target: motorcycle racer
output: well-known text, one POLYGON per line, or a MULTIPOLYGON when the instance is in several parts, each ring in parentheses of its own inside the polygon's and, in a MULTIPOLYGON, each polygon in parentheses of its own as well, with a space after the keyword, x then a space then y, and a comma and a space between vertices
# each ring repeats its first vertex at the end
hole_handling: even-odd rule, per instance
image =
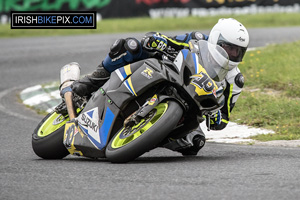
MULTIPOLYGON (((238 65, 242 60, 249 44, 249 35, 246 28, 239 22, 231 18, 226 19, 220 19, 212 29, 209 36, 196 31, 172 37, 169 37, 157 32, 150 32, 145 35, 141 41, 135 38, 117 39, 112 45, 108 54, 105 58, 92 74, 86 76, 74 82, 71 86, 66 88, 61 91, 61 95, 70 90, 80 96, 89 96, 103 85, 109 78, 111 72, 125 65, 151 57, 161 58, 161 54, 157 54, 157 51, 165 51, 169 53, 173 53, 185 48, 189 47, 188 43, 191 39, 200 40, 208 40, 210 43, 221 46, 227 53, 229 57, 229 66, 230 70, 226 77, 226 84, 224 93, 225 99, 225 105, 210 119, 210 129, 215 130, 221 130, 225 128, 229 121, 232 110, 242 90, 244 83, 244 78, 239 69, 238 65)), ((161 145, 164 147, 181 153, 184 155, 197 155, 198 151, 205 145, 205 136, 199 125, 197 129, 189 133, 184 137, 177 140, 170 138, 161 145)))

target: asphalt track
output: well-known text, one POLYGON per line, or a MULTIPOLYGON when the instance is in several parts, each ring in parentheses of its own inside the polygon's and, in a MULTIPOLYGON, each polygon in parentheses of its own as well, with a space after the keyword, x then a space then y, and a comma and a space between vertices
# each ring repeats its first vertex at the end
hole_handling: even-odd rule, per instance
MULTIPOLYGON (((293 199, 300 199, 300 148, 291 148, 207 143, 204 149, 195 157, 183 157, 179 154, 165 149, 156 149, 143 155, 135 161, 127 164, 112 164, 104 160, 93 160, 69 156, 62 160, 41 160, 33 152, 31 146, 31 134, 42 117, 19 103, 17 96, 18 92, 27 87, 59 79, 59 70, 65 64, 74 60, 81 64, 83 74, 90 73, 105 55, 110 45, 118 38, 132 36, 142 38, 142 33, 130 34, 96 35, 83 36, 9 39, 0 39, 0 125, 1 129, 0 138, 0 200, 10 199, 14 200, 19 199, 29 200, 40 199, 50 200, 55 199, 170 199, 293 199)), ((264 46, 269 43, 279 43, 300 40, 300 27, 288 28, 250 29, 251 40, 250 47, 264 46)), ((207 29, 202 32, 208 33, 207 29)))

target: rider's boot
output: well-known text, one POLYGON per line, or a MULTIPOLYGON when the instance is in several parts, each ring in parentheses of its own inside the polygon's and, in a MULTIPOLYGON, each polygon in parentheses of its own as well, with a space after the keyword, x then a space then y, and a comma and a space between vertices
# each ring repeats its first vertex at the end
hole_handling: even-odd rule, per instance
POLYGON ((206 140, 205 135, 201 129, 199 126, 198 128, 192 131, 182 138, 174 140, 170 139, 169 138, 169 142, 161 146, 171 150, 179 152, 183 155, 185 156, 192 155, 197 155, 200 150, 205 144, 206 140))
POLYGON ((84 76, 84 77, 74 82, 71 86, 73 92, 82 97, 83 96, 90 96, 92 92, 96 91, 98 89, 106 83, 106 82, 110 77, 110 73, 104 68, 102 64, 100 64, 92 74, 84 76))

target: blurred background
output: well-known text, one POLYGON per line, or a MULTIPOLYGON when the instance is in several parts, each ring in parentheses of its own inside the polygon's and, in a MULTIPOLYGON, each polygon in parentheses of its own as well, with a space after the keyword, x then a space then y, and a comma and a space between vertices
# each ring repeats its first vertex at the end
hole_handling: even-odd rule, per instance
POLYGON ((8 0, 0 0, 0 15, 1 23, 9 23, 10 11, 85 11, 90 10, 97 11, 98 15, 98 20, 110 18, 146 17, 154 18, 169 17, 207 16, 241 14, 249 14, 283 12, 300 12, 299 0, 87 0, 8 0))
POLYGON ((233 17, 243 23, 247 28, 256 27, 293 26, 300 24, 300 4, 299 0, 0 0, 0 37, 39 36, 72 35, 76 34, 105 33, 135 32, 148 31, 197 30, 210 29, 217 21, 220 17, 233 17), (96 11, 97 15, 97 29, 80 30, 40 30, 10 30, 10 19, 11 11, 96 11))

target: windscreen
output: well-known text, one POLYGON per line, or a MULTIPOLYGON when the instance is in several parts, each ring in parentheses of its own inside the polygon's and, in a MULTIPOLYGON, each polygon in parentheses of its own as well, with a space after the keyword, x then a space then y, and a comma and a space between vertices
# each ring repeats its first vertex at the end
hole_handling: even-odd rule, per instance
POLYGON ((204 67, 211 78, 215 81, 219 82, 225 79, 226 76, 229 70, 228 62, 229 63, 228 55, 225 50, 221 47, 217 45, 214 45, 204 40, 200 40, 198 43, 199 47, 199 60, 200 64, 204 67))

